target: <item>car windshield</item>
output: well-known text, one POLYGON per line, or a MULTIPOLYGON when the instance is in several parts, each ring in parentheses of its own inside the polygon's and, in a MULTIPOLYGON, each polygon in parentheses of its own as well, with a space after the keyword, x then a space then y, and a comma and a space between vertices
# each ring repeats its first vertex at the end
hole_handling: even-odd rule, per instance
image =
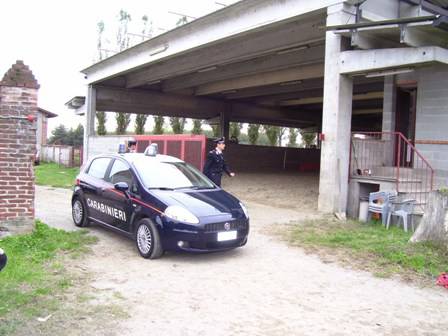
POLYGON ((149 162, 139 161, 134 163, 141 178, 145 186, 150 189, 181 189, 185 188, 198 189, 212 189, 216 186, 209 180, 198 170, 192 166, 183 162, 149 162))

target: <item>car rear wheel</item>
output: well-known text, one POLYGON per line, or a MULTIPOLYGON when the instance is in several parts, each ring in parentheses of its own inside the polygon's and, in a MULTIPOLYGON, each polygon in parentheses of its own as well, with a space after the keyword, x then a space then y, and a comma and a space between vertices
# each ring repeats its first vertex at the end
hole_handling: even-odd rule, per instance
POLYGON ((73 200, 72 207, 72 217, 75 225, 79 227, 84 227, 88 225, 87 215, 85 207, 83 203, 79 197, 77 197, 73 200))
POLYGON ((163 250, 157 228, 149 219, 141 219, 138 223, 135 235, 136 243, 139 252, 141 256, 145 258, 154 259, 159 258, 163 254, 163 250))

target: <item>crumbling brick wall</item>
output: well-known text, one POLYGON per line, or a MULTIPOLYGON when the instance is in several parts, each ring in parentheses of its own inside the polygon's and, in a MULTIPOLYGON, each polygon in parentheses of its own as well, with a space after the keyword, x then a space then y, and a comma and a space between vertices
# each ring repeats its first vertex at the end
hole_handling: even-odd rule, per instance
POLYGON ((36 123, 33 119, 37 118, 37 98, 39 85, 29 68, 21 61, 17 61, 5 75, 0 83, 0 237, 8 233, 13 234, 31 231, 34 226, 34 175, 33 166, 36 149, 36 123))

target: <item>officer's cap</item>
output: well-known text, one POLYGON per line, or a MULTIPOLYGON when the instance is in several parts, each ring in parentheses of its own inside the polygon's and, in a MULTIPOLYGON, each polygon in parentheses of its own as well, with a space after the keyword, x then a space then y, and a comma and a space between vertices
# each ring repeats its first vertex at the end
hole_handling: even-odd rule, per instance
POLYGON ((134 146, 135 145, 136 146, 137 145, 137 141, 133 140, 129 140, 128 143, 129 148, 130 146, 134 146))
POLYGON ((216 144, 224 144, 225 142, 225 138, 223 137, 221 137, 214 140, 215 145, 216 144))

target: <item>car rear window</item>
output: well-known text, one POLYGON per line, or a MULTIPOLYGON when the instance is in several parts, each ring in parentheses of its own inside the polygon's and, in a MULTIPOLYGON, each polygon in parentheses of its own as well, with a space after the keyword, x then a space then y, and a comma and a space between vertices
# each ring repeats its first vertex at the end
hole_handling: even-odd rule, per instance
POLYGON ((87 174, 93 177, 101 179, 104 179, 106 171, 110 163, 111 159, 109 158, 98 158, 93 160, 87 172, 87 174))

